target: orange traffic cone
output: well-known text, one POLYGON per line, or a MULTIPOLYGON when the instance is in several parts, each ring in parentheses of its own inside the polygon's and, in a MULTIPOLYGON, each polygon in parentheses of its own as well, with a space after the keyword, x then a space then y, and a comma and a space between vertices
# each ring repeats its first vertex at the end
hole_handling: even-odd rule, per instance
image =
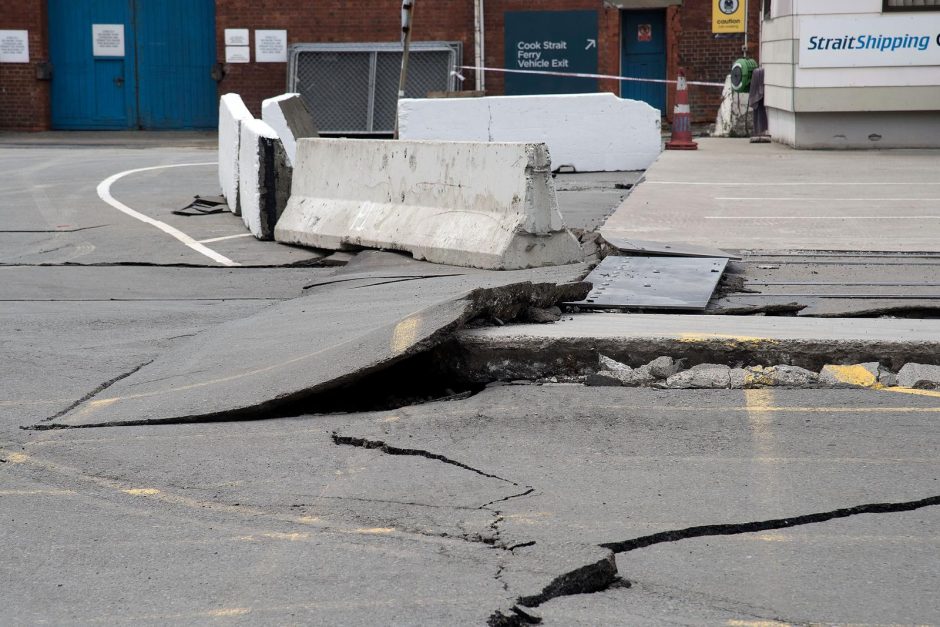
POLYGON ((697 150, 698 146, 696 142, 692 140, 690 107, 687 86, 684 69, 680 68, 678 72, 676 92, 676 104, 674 110, 671 139, 666 145, 666 150, 697 150))

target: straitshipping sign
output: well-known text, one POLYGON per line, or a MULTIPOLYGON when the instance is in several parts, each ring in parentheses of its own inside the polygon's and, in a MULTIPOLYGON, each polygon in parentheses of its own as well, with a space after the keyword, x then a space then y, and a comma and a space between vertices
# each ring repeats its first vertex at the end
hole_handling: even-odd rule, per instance
MULTIPOLYGON (((914 15, 807 16, 800 17, 799 66, 803 68, 892 67, 917 66, 940 66, 940 14, 921 13, 914 15)), ((940 85, 940 70, 937 70, 937 84, 940 85)))

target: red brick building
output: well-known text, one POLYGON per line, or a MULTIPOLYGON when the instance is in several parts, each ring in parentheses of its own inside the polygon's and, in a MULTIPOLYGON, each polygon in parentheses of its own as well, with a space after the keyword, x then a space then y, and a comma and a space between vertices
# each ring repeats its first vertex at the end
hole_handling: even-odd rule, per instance
MULTIPOLYGON (((283 62, 257 62, 255 36, 258 30, 286 31, 287 45, 307 43, 399 42, 401 0, 302 2, 298 0, 162 0, 158 3, 135 0, 140 12, 159 5, 159 15, 123 14, 128 0, 23 0, 5 3, 0 19, 0 53, 5 40, 14 52, 19 40, 28 42, 28 62, 0 62, 0 130, 43 130, 53 128, 211 128, 211 118, 191 113, 198 106, 210 109, 219 93, 238 92, 257 115, 262 99, 286 91, 288 66, 283 62), (248 30, 249 63, 226 63, 226 29, 248 30), (95 90, 114 90, 119 100, 94 99, 95 90), (111 27, 110 33, 91 32, 89 24, 111 27), (119 52, 91 48, 111 41, 119 52), (200 55, 209 65, 189 67, 200 55), (105 120, 101 126, 87 120, 105 120), (174 108, 169 114, 161 106, 174 108)), ((507 57, 506 42, 511 40, 510 21, 516 31, 557 17, 560 29, 569 16, 589 16, 592 22, 587 51, 598 74, 624 76, 661 72, 662 78, 674 78, 678 67, 684 67, 690 80, 722 82, 734 60, 742 55, 743 34, 715 35, 712 31, 713 0, 543 0, 537 3, 521 0, 416 0, 413 41, 460 42, 463 66, 475 66, 479 55, 475 33, 482 22, 483 66, 503 69, 515 50, 507 57), (634 66, 629 45, 637 41, 655 48, 651 64, 662 69, 634 66)), ((696 121, 713 121, 720 99, 719 88, 692 87, 693 116, 696 121)), ((504 94, 513 76, 489 71, 485 75, 485 92, 490 95, 504 94)), ((756 55, 760 2, 750 1, 750 54, 756 55)), ((599 80, 594 88, 630 97, 629 84, 614 80, 599 80)), ((462 70, 464 89, 473 89, 477 78, 472 70, 462 70)), ((663 88, 663 108, 668 117, 672 108, 672 90, 663 88)))

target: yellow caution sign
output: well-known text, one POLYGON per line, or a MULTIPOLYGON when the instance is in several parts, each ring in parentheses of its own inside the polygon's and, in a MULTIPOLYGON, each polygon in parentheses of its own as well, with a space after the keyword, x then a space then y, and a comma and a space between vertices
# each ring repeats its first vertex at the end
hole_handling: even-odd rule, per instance
POLYGON ((746 0, 713 0, 713 6, 712 25, 713 33, 742 33, 746 31, 746 0))

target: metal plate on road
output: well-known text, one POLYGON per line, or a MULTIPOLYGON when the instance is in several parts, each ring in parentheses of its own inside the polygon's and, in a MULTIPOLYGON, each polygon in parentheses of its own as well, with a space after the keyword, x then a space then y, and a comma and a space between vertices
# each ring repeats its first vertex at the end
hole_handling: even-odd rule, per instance
POLYGON ((704 311, 728 263, 728 258, 662 257, 627 256, 608 256, 584 280, 593 284, 593 289, 584 301, 565 303, 588 308, 665 309, 704 311))
POLYGON ((604 239, 612 246, 624 252, 633 252, 648 255, 659 255, 679 257, 708 257, 719 258, 724 257, 737 260, 741 259, 741 257, 719 249, 700 246, 683 243, 648 241, 644 240, 628 239, 613 236, 609 237, 605 236, 604 239))

